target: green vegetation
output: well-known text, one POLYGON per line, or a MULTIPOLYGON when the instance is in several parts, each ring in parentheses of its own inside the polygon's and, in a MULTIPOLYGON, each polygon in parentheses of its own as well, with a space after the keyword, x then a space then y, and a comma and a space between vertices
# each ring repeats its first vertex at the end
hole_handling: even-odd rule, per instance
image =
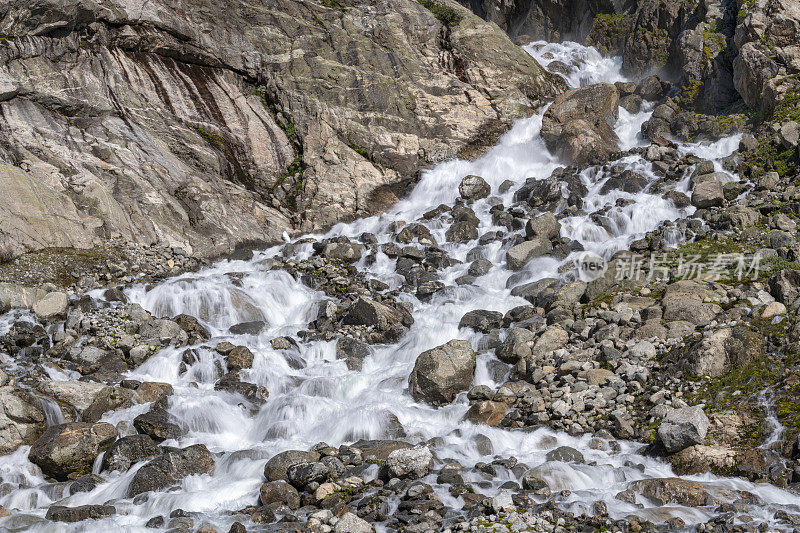
POLYGON ((451 7, 433 0, 417 0, 420 4, 430 11, 445 27, 449 28, 457 25, 462 20, 463 16, 455 9, 451 7))

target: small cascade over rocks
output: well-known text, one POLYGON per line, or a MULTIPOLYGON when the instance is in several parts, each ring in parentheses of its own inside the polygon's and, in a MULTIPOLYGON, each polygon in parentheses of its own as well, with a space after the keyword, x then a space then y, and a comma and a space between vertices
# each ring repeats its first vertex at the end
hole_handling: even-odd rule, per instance
POLYGON ((9 314, 0 319, 2 339, 30 338, 29 353, 44 354, 70 331, 77 336, 51 381, 70 385, 38 389, 53 401, 30 407, 38 418, 36 436, 0 460, 0 471, 7 489, 0 493, 0 504, 12 512, 0 525, 12 531, 46 531, 81 519, 81 531, 176 529, 188 531, 255 531, 277 521, 311 531, 468 530, 489 516, 510 521, 514 530, 555 531, 592 528, 624 531, 651 521, 663 529, 737 523, 749 531, 764 527, 789 531, 800 515, 800 497, 778 486, 707 473, 678 476, 656 441, 648 448, 636 441, 651 424, 669 421, 658 433, 668 452, 695 452, 715 426, 678 391, 649 392, 666 349, 695 334, 706 311, 714 318, 725 296, 697 282, 679 294, 657 295, 649 288, 610 308, 601 301, 630 251, 662 253, 706 231, 696 212, 710 207, 697 191, 698 183, 712 182, 727 202, 738 179, 726 160, 738 147, 738 136, 707 144, 647 143, 639 132, 652 111, 646 95, 662 93, 663 86, 643 91, 619 74, 620 62, 574 43, 532 43, 524 49, 577 90, 599 82, 615 108, 598 112, 591 124, 614 143, 592 167, 576 157, 566 166, 555 148, 567 127, 545 139, 541 133, 552 107, 516 123, 489 152, 474 161, 452 160, 426 171, 413 191, 384 214, 334 226, 326 235, 305 235, 242 260, 229 260, 150 286, 127 287, 124 302, 106 302, 69 311, 59 334, 47 333, 34 318, 26 327, 9 314), (89 441, 96 453, 64 465, 57 442, 89 441), (576 268, 590 252, 605 270, 585 280, 576 268), (53 402, 71 407, 68 423, 52 414, 53 402), (81 376, 108 383, 104 388, 81 387, 81 376), (86 341, 92 327, 103 331, 96 346, 86 341), (672 318, 663 322, 661 301, 672 318))

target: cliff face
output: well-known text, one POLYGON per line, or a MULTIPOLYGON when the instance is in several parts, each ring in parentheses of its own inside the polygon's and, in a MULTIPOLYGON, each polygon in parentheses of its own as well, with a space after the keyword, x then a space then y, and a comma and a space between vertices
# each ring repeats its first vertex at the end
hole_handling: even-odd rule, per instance
POLYGON ((0 233, 8 253, 50 246, 88 246, 114 236, 145 243, 160 241, 208 256, 227 252, 243 241, 276 241, 283 231, 320 229, 337 222, 380 211, 426 166, 486 142, 488 132, 500 132, 512 119, 531 113, 543 100, 564 90, 561 79, 549 74, 498 30, 455 3, 384 0, 377 2, 300 1, 214 2, 203 0, 132 2, 125 0, 13 0, 0 11, 0 233))

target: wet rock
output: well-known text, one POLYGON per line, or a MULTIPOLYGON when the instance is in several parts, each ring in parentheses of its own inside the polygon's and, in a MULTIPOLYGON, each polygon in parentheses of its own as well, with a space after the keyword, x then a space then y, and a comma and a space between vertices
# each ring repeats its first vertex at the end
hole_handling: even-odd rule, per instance
POLYGON ((44 474, 61 481, 67 480, 70 476, 79 473, 90 472, 96 456, 107 449, 117 437, 118 433, 115 427, 107 423, 101 423, 93 424, 81 422, 75 422, 52 426, 33 444, 28 455, 29 460, 41 468, 44 474))
POLYGON ((188 341, 188 335, 178 324, 170 320, 162 319, 152 319, 142 324, 139 329, 139 333, 142 343, 151 345, 164 346, 170 345, 181 346, 185 345, 188 341))
POLYGON ((238 372, 239 370, 252 368, 254 358, 254 354, 245 346, 237 346, 226 356, 228 369, 232 372, 238 372))
POLYGON ((535 334, 529 330, 520 328, 509 328, 506 338, 501 347, 496 350, 496 354, 499 359, 505 363, 514 364, 520 360, 530 357, 536 338, 535 334))
POLYGON ((39 399, 23 389, 12 386, 2 386, 0 390, 0 454, 4 455, 12 452, 22 445, 32 444, 46 429, 46 421, 44 411, 39 399))
POLYGON ((363 364, 363 360, 371 354, 371 350, 367 344, 359 340, 348 337, 343 337, 337 340, 336 349, 336 355, 337 359, 344 359, 349 370, 354 370, 361 371, 363 364))
POLYGON ((287 450, 276 455, 267 462, 264 468, 264 475, 268 481, 288 481, 288 476, 287 471, 290 466, 301 463, 310 463, 318 461, 320 457, 318 453, 296 450, 287 450))
POLYGON ((83 381, 43 381, 37 388, 43 395, 53 399, 75 410, 76 413, 80 414, 91 406, 95 398, 100 392, 109 387, 102 383, 83 381))
POLYGON ((577 463, 582 463, 585 461, 582 453, 574 448, 567 446, 561 446, 547 453, 546 458, 547 461, 559 461, 568 463, 572 462, 577 463))
POLYGON ((631 482, 630 489, 654 501, 659 505, 665 505, 674 504, 695 507, 706 505, 713 501, 702 483, 678 478, 652 478, 631 482))
POLYGON ((110 445, 103 458, 101 470, 117 470, 126 471, 134 464, 139 461, 152 459, 160 453, 160 449, 150 436, 141 434, 122 437, 110 445))
POLYGON ((230 327, 228 331, 234 335, 257 335, 267 327, 266 321, 261 320, 257 320, 253 321, 249 321, 236 324, 230 327))
POLYGON ((474 310, 466 313, 459 322, 459 328, 463 328, 467 327, 483 333, 488 333, 490 330, 501 327, 502 324, 503 314, 495 311, 479 310, 474 310))
POLYGON ((86 505, 75 507, 69 507, 58 505, 51 505, 48 509, 46 515, 46 519, 56 522, 78 522, 90 519, 97 520, 113 516, 116 512, 116 507, 109 505, 86 505))
POLYGON ((375 327, 382 331, 388 331, 397 326, 410 327, 413 323, 413 319, 408 311, 403 308, 398 306, 392 307, 368 298, 361 297, 349 309, 344 321, 349 324, 371 326, 375 327))
POLYGON ((154 441, 159 442, 169 439, 177 439, 182 435, 182 431, 178 425, 169 421, 170 418, 168 413, 165 409, 156 407, 134 418, 133 424, 138 432, 150 436, 154 441))
POLYGON ((557 97, 545 113, 542 124, 541 136, 550 149, 563 157, 572 164, 578 165, 606 160, 611 153, 619 150, 617 135, 613 129, 618 117, 619 93, 616 87, 610 84, 597 84, 581 88, 568 90, 557 97))
POLYGON ((269 393, 266 387, 246 382, 241 381, 241 377, 238 372, 230 372, 226 374, 215 384, 214 389, 219 391, 223 390, 240 395, 250 402, 256 405, 262 405, 268 397, 269 393))
POLYGON ((468 275, 471 276, 478 277, 486 274, 490 271, 493 266, 493 263, 487 259, 481 257, 475 260, 470 266, 468 270, 468 275))
POLYGON ((553 214, 549 212, 528 220, 525 227, 525 231, 527 239, 532 239, 535 237, 541 237, 552 240, 558 237, 561 231, 561 225, 553 214))
POLYGON ((184 448, 163 447, 161 454, 147 463, 138 470, 131 481, 127 493, 129 498, 141 493, 166 489, 178 483, 187 475, 212 473, 214 469, 214 460, 212 455, 203 444, 197 444, 184 448))
POLYGON ((477 239, 479 238, 478 229, 478 225, 477 221, 467 220, 453 222, 445 233, 446 238, 448 242, 466 242, 477 239))
POLYGON ((100 484, 106 480, 103 477, 96 474, 89 474, 82 476, 72 483, 70 484, 69 491, 70 495, 82 492, 90 492, 100 484))
POLYGON ((273 481, 262 484, 260 490, 260 502, 266 506, 272 504, 283 504, 294 510, 300 508, 300 496, 298 492, 293 486, 286 482, 282 481, 273 481))
POLYGON ((488 197, 491 192, 491 189, 489 185, 481 176, 469 175, 464 178, 461 181, 458 188, 460 196, 468 201, 476 201, 476 200, 488 197))
POLYGON ((451 403, 457 394, 468 389, 473 381, 476 362, 476 355, 469 342, 460 340, 453 340, 445 344, 422 353, 417 359, 414 368, 409 377, 409 392, 416 401, 423 401, 432 405, 442 405, 451 403))
POLYGON ((465 419, 475 424, 485 424, 491 426, 498 426, 503 419, 508 409, 508 405, 503 402, 491 401, 485 400, 473 404, 465 415, 465 419))
POLYGON ((209 340, 211 336, 208 330, 200 324, 198 320, 194 317, 186 314, 181 314, 173 318, 173 321, 182 329, 187 333, 189 344, 197 344, 209 340))
POLYGON ((138 396, 139 402, 143 403, 156 402, 173 394, 174 391, 172 385, 167 383, 155 382, 142 382, 136 389, 136 395, 138 396))
POLYGON ((657 432, 659 439, 669 453, 675 453, 695 444, 702 444, 708 431, 709 421, 703 410, 699 407, 686 407, 670 411, 662 421, 657 432))
POLYGON ((313 483, 322 483, 327 479, 330 473, 330 469, 322 462, 303 462, 293 464, 287 467, 287 478, 290 484, 299 489, 302 489, 313 483))
POLYGON ((134 405, 134 392, 128 389, 119 387, 106 387, 96 394, 91 404, 82 414, 82 420, 89 422, 97 422, 102 418, 103 414, 109 411, 130 407, 134 405))
POLYGON ((60 318, 65 318, 69 303, 67 295, 62 292, 55 291, 48 294, 34 303, 32 307, 33 312, 41 319, 50 320, 60 318))
POLYGON ((531 259, 543 256, 551 252, 553 248, 550 240, 542 236, 515 245, 509 249, 506 255, 506 260, 508 267, 513 270, 521 270, 531 259))
POLYGON ((413 446, 407 442, 395 440, 360 440, 353 443, 352 448, 357 449, 365 460, 371 456, 378 462, 385 461, 392 452, 399 449, 403 449, 412 448, 413 446))
POLYGON ((433 460, 433 456, 430 450, 425 446, 415 446, 414 448, 406 449, 399 449, 391 452, 386 459, 385 464, 389 477, 394 477, 402 479, 417 479, 427 475, 430 470, 433 460))

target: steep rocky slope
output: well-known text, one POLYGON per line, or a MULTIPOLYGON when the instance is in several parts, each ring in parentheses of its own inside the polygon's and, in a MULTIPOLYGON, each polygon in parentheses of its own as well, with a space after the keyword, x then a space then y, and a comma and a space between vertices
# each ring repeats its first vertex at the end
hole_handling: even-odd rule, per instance
POLYGON ((163 242, 206 257, 228 252, 241 242, 275 242, 283 231, 312 230, 381 210, 392 203, 422 167, 493 139, 513 119, 525 115, 564 88, 561 79, 546 72, 495 27, 485 23, 456 4, 407 0, 385 0, 380 2, 284 1, 217 3, 204 0, 141 3, 118 0, 37 0, 7 3, 0 11, 0 233, 6 255, 49 246, 87 247, 115 236, 142 243, 163 242))

